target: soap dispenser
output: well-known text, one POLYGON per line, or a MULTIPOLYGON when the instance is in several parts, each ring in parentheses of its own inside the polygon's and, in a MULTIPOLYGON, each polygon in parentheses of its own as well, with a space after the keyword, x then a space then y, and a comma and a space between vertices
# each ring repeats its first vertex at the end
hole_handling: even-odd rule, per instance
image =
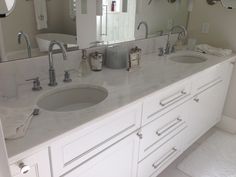
POLYGON ((79 77, 83 77, 89 75, 90 71, 91 71, 89 65, 88 61, 87 52, 84 48, 82 51, 82 58, 80 63, 78 73, 79 71, 79 77))

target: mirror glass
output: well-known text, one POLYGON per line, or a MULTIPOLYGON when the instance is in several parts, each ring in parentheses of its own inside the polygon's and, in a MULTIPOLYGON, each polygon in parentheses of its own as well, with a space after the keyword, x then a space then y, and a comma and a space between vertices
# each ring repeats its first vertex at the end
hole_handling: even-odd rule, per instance
POLYGON ((236 1, 234 0, 221 0, 222 4, 225 8, 227 8, 231 9, 232 8, 236 8, 236 1))
POLYGON ((15 3, 15 0, 0 0, 0 17, 5 17, 7 16, 13 11, 15 3))
POLYGON ((186 26, 188 15, 188 0, 177 0, 173 1, 161 0, 154 0, 150 1, 144 0, 102 0, 102 13, 97 16, 97 41, 107 44, 112 44, 127 41, 159 36, 164 34, 168 31, 175 25, 181 25, 186 26))
POLYGON ((8 17, 0 19, 0 33, 0 38, 3 38, 0 42, 1 50, 1 55, 2 61, 9 61, 23 58, 34 57, 47 54, 48 47, 51 40, 55 40, 59 41, 63 43, 67 49, 73 48, 77 49, 76 32, 76 5, 75 7, 76 0, 17 0, 14 11, 8 17))
POLYGON ((165 34, 175 25, 181 25, 186 26, 188 18, 188 0, 96 0, 96 2, 93 0, 17 0, 14 10, 10 16, 0 19, 0 62, 10 61, 18 59, 29 58, 43 55, 47 55, 50 40, 56 40, 64 44, 68 51, 91 47, 101 45, 111 44, 159 36, 165 34))

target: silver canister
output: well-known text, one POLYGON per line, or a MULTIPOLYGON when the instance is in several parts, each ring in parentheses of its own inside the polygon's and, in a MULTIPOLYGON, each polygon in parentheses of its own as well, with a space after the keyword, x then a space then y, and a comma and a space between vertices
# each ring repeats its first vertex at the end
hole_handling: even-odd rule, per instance
POLYGON ((103 66, 102 67, 103 63, 103 54, 98 52, 94 52, 90 54, 89 59, 90 66, 92 71, 101 71, 103 66))

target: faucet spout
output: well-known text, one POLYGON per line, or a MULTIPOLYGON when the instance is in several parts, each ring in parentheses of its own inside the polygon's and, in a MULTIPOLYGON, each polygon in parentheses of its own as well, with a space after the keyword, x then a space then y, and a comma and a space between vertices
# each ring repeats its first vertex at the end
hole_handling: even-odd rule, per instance
POLYGON ((32 49, 31 44, 28 34, 22 31, 20 31, 17 35, 18 40, 18 44, 21 44, 21 38, 23 37, 24 38, 26 42, 27 48, 28 57, 31 58, 32 56, 31 49, 31 47, 32 49))
POLYGON ((145 33, 145 37, 147 40, 148 36, 148 26, 147 22, 143 21, 141 21, 138 26, 137 29, 138 30, 140 30, 141 25, 144 25, 145 27, 146 32, 145 33))
POLYGON ((180 25, 175 25, 177 26, 173 26, 171 29, 168 34, 166 47, 165 50, 165 54, 170 54, 171 51, 170 50, 171 45, 170 42, 170 37, 174 30, 176 29, 180 29, 181 31, 179 32, 178 39, 179 40, 186 38, 188 34, 187 30, 184 26, 180 25))
POLYGON ((67 60, 67 55, 65 47, 59 42, 54 40, 50 42, 49 49, 48 48, 49 54, 49 84, 47 85, 51 86, 55 86, 57 85, 56 78, 55 70, 54 66, 53 55, 53 48, 56 44, 59 47, 62 52, 63 60, 67 60))

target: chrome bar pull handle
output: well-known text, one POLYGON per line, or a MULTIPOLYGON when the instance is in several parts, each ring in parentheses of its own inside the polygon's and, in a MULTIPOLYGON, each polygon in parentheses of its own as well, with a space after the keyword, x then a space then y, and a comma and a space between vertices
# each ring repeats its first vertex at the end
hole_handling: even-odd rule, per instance
POLYGON ((167 127, 162 128, 156 131, 156 135, 159 136, 161 136, 166 132, 172 128, 176 126, 182 122, 184 120, 179 117, 178 118, 170 122, 167 127))
POLYGON ((170 152, 165 156, 161 159, 161 161, 156 162, 152 164, 152 167, 155 169, 159 169, 163 163, 164 163, 173 155, 177 152, 177 148, 173 147, 175 148, 172 148, 170 152))
POLYGON ((172 103, 173 102, 174 102, 184 96, 187 95, 187 92, 184 90, 181 91, 176 94, 176 95, 170 97, 172 98, 168 98, 166 99, 161 101, 160 104, 163 108, 164 107, 167 105, 172 103))

